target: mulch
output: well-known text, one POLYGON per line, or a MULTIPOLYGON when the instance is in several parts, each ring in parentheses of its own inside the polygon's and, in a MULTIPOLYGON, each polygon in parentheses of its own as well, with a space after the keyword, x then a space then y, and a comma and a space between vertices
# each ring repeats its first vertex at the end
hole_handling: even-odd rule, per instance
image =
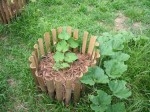
POLYGON ((45 55, 41 60, 39 66, 39 70, 38 70, 39 75, 42 75, 43 79, 47 78, 54 79, 61 79, 62 83, 66 83, 64 82, 68 79, 72 79, 73 81, 77 78, 81 76, 83 73, 87 72, 87 67, 91 65, 92 62, 89 55, 85 54, 80 54, 78 53, 77 55, 78 59, 69 66, 71 67, 64 69, 62 69, 58 71, 54 70, 53 67, 55 63, 54 59, 53 58, 54 53, 48 53, 46 57, 45 55))

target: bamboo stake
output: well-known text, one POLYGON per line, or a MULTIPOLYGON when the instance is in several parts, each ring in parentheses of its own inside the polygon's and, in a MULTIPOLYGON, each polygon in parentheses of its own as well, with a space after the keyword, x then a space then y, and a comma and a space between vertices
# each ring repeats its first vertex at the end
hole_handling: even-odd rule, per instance
POLYGON ((73 27, 69 26, 67 28, 67 32, 71 37, 72 33, 72 28, 73 27))
POLYGON ((88 53, 91 57, 95 44, 96 40, 96 36, 91 36, 90 41, 88 48, 88 53))
POLYGON ((57 42, 56 29, 53 29, 51 30, 52 34, 53 44, 54 46, 57 42))
POLYGON ((2 0, 2 6, 4 13, 5 17, 5 21, 7 24, 9 20, 8 17, 9 19, 8 14, 5 8, 6 6, 6 2, 5 4, 4 0, 2 0))
MULTIPOLYGON (((73 32, 73 38, 76 40, 78 40, 78 29, 75 29, 73 32)), ((76 47, 74 50, 73 48, 74 52, 75 52, 79 51, 78 50, 76 47)))
POLYGON ((38 60, 40 57, 40 56, 38 48, 38 44, 35 44, 34 46, 34 50, 37 57, 38 60))
POLYGON ((33 56, 35 62, 36 68, 37 70, 38 68, 38 58, 34 50, 32 53, 32 57, 33 56))
POLYGON ((42 76, 38 75, 38 73, 39 72, 35 71, 36 76, 39 84, 40 85, 40 89, 45 92, 47 91, 47 90, 44 80, 42 76))
POLYGON ((63 28, 62 27, 58 27, 57 30, 59 35, 63 30, 63 28))
POLYGON ((60 78, 56 78, 55 80, 56 90, 56 98, 58 101, 62 101, 63 99, 63 86, 60 78))
POLYGON ((3 7, 2 0, 1 1, 0 6, 1 18, 4 23, 7 23, 4 12, 3 7))
POLYGON ((47 32, 44 34, 44 38, 46 50, 47 53, 51 51, 50 46, 50 36, 49 32, 47 32))
POLYGON ((82 53, 85 54, 86 50, 86 45, 88 36, 88 32, 86 30, 84 33, 82 46, 82 53))
POLYGON ((39 48, 41 56, 41 57, 44 56, 45 56, 44 48, 43 43, 43 39, 41 38, 38 39, 39 48))
POLYGON ((48 91, 49 95, 51 99, 54 99, 54 91, 55 91, 53 79, 51 78, 49 78, 45 77, 45 79, 48 91))
POLYGON ((37 86, 39 85, 38 81, 35 74, 36 68, 33 58, 33 56, 30 56, 29 59, 30 65, 30 69, 32 73, 32 75, 37 86))
POLYGON ((74 102, 77 103, 78 102, 80 97, 81 83, 79 79, 80 78, 76 78, 75 82, 74 85, 75 83, 74 92, 74 102))
POLYGON ((68 106, 71 98, 72 86, 72 78, 67 80, 66 81, 66 88, 65 101, 66 106, 68 106))

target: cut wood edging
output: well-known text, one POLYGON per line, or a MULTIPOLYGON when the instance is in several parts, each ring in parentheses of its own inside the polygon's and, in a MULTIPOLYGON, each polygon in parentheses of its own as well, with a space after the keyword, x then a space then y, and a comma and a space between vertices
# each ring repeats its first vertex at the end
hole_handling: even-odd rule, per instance
MULTIPOLYGON (((80 94, 82 90, 82 85, 80 81, 80 79, 83 75, 85 73, 88 71, 88 66, 85 66, 85 72, 80 74, 78 77, 77 75, 73 81, 73 78, 65 78, 62 84, 62 78, 57 77, 53 78, 54 77, 47 76, 47 74, 40 75, 39 70, 39 64, 42 57, 47 55, 47 53, 54 53, 53 48, 52 46, 56 44, 58 40, 58 34, 62 32, 62 27, 58 27, 57 29, 53 29, 49 32, 46 32, 43 37, 44 38, 40 38, 37 40, 37 44, 34 45, 34 50, 29 58, 30 66, 31 71, 37 87, 41 89, 40 90, 48 93, 51 99, 56 99, 59 101, 65 101, 65 105, 69 105, 71 99, 73 99, 74 102, 78 102, 80 97, 80 94)), ((100 58, 100 54, 98 48, 97 50, 97 46, 99 46, 98 42, 96 42, 96 36, 89 36, 89 34, 86 30, 83 34, 82 46, 81 47, 83 48, 79 48, 73 49, 73 52, 77 53, 77 52, 81 54, 88 55, 90 56, 90 60, 91 62, 90 66, 94 66, 96 63, 98 58, 100 58), (89 43, 88 41, 89 39, 89 43)), ((67 28, 67 30, 68 34, 73 36, 73 37, 76 41, 79 37, 79 33, 78 29, 73 30, 69 25, 67 28)))
POLYGON ((27 1, 28 0, 12 0, 14 1, 8 0, 0 0, 0 22, 6 24, 10 22, 13 17, 14 17, 19 13, 20 13, 21 10, 25 5, 27 1))

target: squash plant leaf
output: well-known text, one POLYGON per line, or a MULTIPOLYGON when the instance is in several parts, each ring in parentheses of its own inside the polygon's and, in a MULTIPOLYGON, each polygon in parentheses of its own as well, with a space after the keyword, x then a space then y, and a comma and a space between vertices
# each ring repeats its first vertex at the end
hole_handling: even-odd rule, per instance
POLYGON ((56 50, 60 52, 65 52, 69 50, 69 46, 65 40, 61 40, 63 41, 58 42, 56 46, 56 50))
POLYGON ((60 52, 57 51, 54 55, 53 57, 56 62, 59 62, 64 60, 64 54, 60 52))
POLYGON ((124 47, 123 43, 124 43, 123 39, 119 37, 121 36, 117 35, 113 38, 112 45, 114 50, 122 50, 124 47))
POLYGON ((109 106, 107 110, 105 111, 108 112, 126 112, 125 105, 123 102, 120 102, 109 106))
POLYGON ((118 61, 127 61, 130 57, 130 55, 120 52, 115 52, 114 55, 111 56, 112 59, 116 59, 118 61))
POLYGON ((108 104, 109 106, 111 102, 111 96, 109 95, 105 92, 101 90, 98 90, 97 92, 97 96, 91 95, 89 95, 89 98, 92 103, 90 106, 91 106, 92 110, 94 110, 96 112, 106 112, 104 111, 108 108, 108 104))
POLYGON ((103 69, 99 68, 101 67, 96 66, 95 67, 91 67, 89 68, 87 73, 82 77, 81 82, 86 84, 93 85, 96 83, 108 83, 109 81, 108 76, 105 74, 104 73, 103 69))
POLYGON ((105 74, 104 73, 103 69, 99 68, 101 67, 96 66, 95 65, 94 70, 93 78, 96 83, 108 83, 109 81, 108 76, 105 74))
POLYGON ((65 61, 69 63, 70 63, 78 59, 78 58, 75 53, 69 53, 69 52, 65 54, 65 61))
POLYGON ((72 38, 71 37, 68 41, 69 46, 72 48, 77 48, 79 45, 77 41, 72 38))
POLYGON ((71 37, 70 36, 67 32, 63 30, 58 36, 58 38, 63 40, 67 40, 71 37))
POLYGON ((113 95, 121 99, 125 99, 129 97, 131 95, 131 91, 126 87, 126 82, 123 80, 112 80, 114 81, 110 81, 108 84, 110 89, 113 93, 113 95))
POLYGON ((84 74, 82 78, 81 77, 81 81, 82 83, 91 85, 91 86, 95 84, 95 80, 94 82, 93 77, 94 71, 93 67, 89 67, 88 70, 88 72, 84 74))
POLYGON ((67 63, 61 63, 61 68, 63 68, 61 69, 66 68, 71 66, 67 63))
POLYGON ((127 69, 127 65, 124 64, 124 62, 119 62, 119 61, 115 59, 112 59, 108 61, 104 61, 104 64, 105 70, 108 76, 112 78, 117 78, 121 76, 127 69))

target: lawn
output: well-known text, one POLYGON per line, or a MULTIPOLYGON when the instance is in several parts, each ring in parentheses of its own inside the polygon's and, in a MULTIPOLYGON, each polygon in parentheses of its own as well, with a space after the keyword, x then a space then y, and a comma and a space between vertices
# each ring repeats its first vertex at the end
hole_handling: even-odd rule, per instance
MULTIPOLYGON (((120 30, 125 30, 129 32, 132 32, 137 41, 130 41, 125 47, 124 51, 130 55, 130 59, 127 62, 128 66, 128 70, 124 74, 122 78, 126 80, 129 84, 132 91, 132 96, 125 100, 127 112, 150 112, 150 38, 150 0, 36 0, 36 2, 31 2, 23 9, 21 14, 9 24, 5 25, 0 24, 0 91, 0 112, 66 112, 92 112, 90 106, 90 102, 87 97, 89 92, 85 92, 77 105, 71 104, 68 108, 62 103, 52 102, 46 94, 38 92, 35 86, 29 67, 28 62, 28 58, 32 52, 33 46, 37 39, 43 36, 44 32, 49 31, 53 28, 56 28, 60 26, 71 26, 80 29, 80 35, 83 31, 87 31, 93 35, 100 36, 104 32, 108 32, 112 34, 117 34, 120 30)), ((91 91, 92 91, 92 87, 88 87, 91 91)))

